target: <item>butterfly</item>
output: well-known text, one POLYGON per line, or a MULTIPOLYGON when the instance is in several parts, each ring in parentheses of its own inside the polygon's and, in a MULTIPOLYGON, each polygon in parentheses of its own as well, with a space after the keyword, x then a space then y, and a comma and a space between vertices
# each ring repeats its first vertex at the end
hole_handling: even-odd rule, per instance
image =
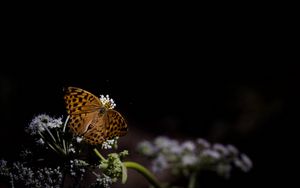
POLYGON ((120 137, 126 135, 128 128, 125 120, 120 113, 114 110, 109 108, 109 105, 102 103, 100 99, 91 93, 82 89, 74 87, 68 87, 65 93, 64 97, 66 104, 66 108, 69 115, 69 120, 68 124, 72 132, 79 136, 82 136, 84 140, 88 143, 92 145, 96 145, 101 144, 105 141, 111 139, 115 137, 120 137))

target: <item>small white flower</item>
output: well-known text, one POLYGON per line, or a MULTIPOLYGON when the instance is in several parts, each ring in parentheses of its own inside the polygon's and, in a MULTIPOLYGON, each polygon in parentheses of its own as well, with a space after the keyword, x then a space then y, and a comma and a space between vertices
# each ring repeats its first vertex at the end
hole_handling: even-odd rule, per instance
POLYGON ((210 143, 206 140, 201 138, 199 138, 196 140, 197 144, 198 144, 203 148, 205 149, 210 147, 210 143))
POLYGON ((181 146, 182 150, 192 152, 194 152, 196 148, 195 144, 191 141, 186 141, 184 142, 183 142, 181 146))
POLYGON ((118 137, 115 137, 115 138, 108 140, 104 141, 102 144, 102 149, 109 149, 113 148, 116 144, 117 143, 118 137))
POLYGON ((58 119, 51 118, 47 125, 47 127, 51 129, 52 128, 58 128, 62 126, 63 122, 62 123, 62 118, 60 117, 61 118, 56 118, 58 119))
POLYGON ((41 138, 35 142, 39 145, 44 145, 45 142, 43 142, 45 141, 41 138))
MULTIPOLYGON (((76 153, 76 151, 73 145, 71 144, 70 143, 68 150, 69 153, 76 153)), ((73 161, 69 161, 72 163, 73 163, 73 161)))
POLYGON ((183 148, 178 145, 173 145, 170 149, 169 147, 169 151, 171 154, 180 155, 181 154, 183 150, 181 149, 183 148))
POLYGON ((96 177, 97 177, 95 186, 98 186, 106 188, 110 188, 110 187, 113 182, 112 178, 111 178, 108 176, 104 174, 102 174, 103 176, 102 178, 100 175, 93 172, 96 177))
POLYGON ((76 152, 74 148, 69 148, 69 153, 75 153, 76 152))
POLYGON ((218 144, 214 144, 212 148, 216 151, 220 152, 220 154, 227 156, 228 156, 230 152, 228 150, 224 145, 217 143, 218 144))
POLYGON ((221 157, 220 153, 216 151, 209 149, 204 150, 201 154, 201 157, 206 157, 216 160, 220 159, 221 157))
POLYGON ((113 99, 110 98, 109 95, 103 96, 105 95, 100 95, 100 100, 105 107, 109 109, 114 109, 116 105, 113 99))
POLYGON ((78 143, 82 143, 80 142, 84 139, 81 137, 77 136, 76 138, 76 142, 78 143))
POLYGON ((157 137, 154 141, 154 143, 157 147, 159 149, 163 151, 169 151, 173 149, 171 148, 178 148, 180 147, 178 142, 175 140, 169 139, 168 137, 160 136, 161 137, 157 137))
POLYGON ((138 148, 137 148, 139 151, 140 152, 144 155, 147 156, 151 156, 155 154, 157 150, 153 144, 151 142, 147 141, 143 141, 138 144, 138 148))
POLYGON ((21 157, 24 158, 28 157, 28 156, 32 155, 32 152, 28 149, 24 149, 26 150, 22 150, 20 154, 21 157))
POLYGON ((0 161, 0 169, 4 168, 5 166, 6 168, 7 162, 7 161, 2 159, 0 161))
POLYGON ((9 175, 9 169, 7 165, 7 161, 6 161, 2 159, 1 161, 0 159, 0 175, 7 176, 9 175))
POLYGON ((152 163, 152 168, 153 172, 160 172, 165 169, 169 166, 167 161, 164 155, 160 154, 159 154, 157 158, 155 158, 155 159, 152 163))
POLYGON ((241 154, 241 159, 244 164, 246 168, 245 167, 246 170, 244 171, 248 171, 252 168, 253 164, 250 158, 245 154, 241 154))
POLYGON ((196 164, 198 160, 196 156, 194 156, 196 155, 192 153, 190 154, 183 155, 182 159, 181 157, 181 162, 183 166, 192 166, 196 164))
POLYGON ((227 144, 227 148, 230 153, 234 155, 234 156, 238 154, 239 151, 238 150, 235 146, 229 144, 228 146, 227 144))

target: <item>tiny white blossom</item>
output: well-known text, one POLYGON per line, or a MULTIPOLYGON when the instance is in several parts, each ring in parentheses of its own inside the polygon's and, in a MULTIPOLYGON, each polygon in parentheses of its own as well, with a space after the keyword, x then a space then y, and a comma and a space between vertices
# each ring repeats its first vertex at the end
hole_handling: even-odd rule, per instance
POLYGON ((239 151, 238 150, 235 146, 229 144, 228 146, 227 144, 227 148, 230 153, 234 155, 237 155, 239 151))
POLYGON ((77 136, 76 138, 76 142, 78 143, 82 143, 80 142, 84 139, 81 137, 77 136))
POLYGON ((224 145, 217 143, 218 144, 214 144, 213 147, 214 150, 220 152, 220 154, 227 156, 228 156, 230 152, 229 151, 224 145))
POLYGON ((114 147, 117 142, 118 138, 119 137, 115 137, 115 138, 108 140, 107 140, 102 143, 102 149, 110 149, 114 147))
POLYGON ((155 158, 155 159, 152 163, 152 168, 153 172, 159 172, 165 169, 169 166, 167 160, 164 155, 159 154, 157 158, 155 158))
POLYGON ((192 153, 190 154, 183 155, 183 157, 181 159, 182 165, 185 166, 192 166, 196 164, 198 160, 199 159, 195 156, 196 155, 192 153))
POLYGON ((198 145, 199 144, 202 148, 209 148, 210 146, 210 144, 207 140, 200 138, 199 137, 196 141, 198 145))
POLYGON ((7 163, 7 161, 2 159, 0 161, 0 168, 2 168, 6 167, 7 163))
POLYGON ((174 145, 170 148, 169 149, 170 153, 177 155, 180 155, 181 154, 183 150, 181 149, 183 148, 178 145, 174 145))
POLYGON ((24 149, 26 150, 22 150, 20 154, 21 157, 24 158, 25 158, 32 155, 32 152, 28 149, 24 149))
POLYGON ((100 100, 103 104, 103 105, 109 109, 114 109, 116 105, 113 99, 110 98, 109 95, 103 96, 105 95, 100 95, 100 100))
POLYGON ((245 167, 245 171, 248 171, 252 168, 253 164, 250 158, 245 154, 241 154, 241 159, 244 164, 246 168, 245 167))
POLYGON ((7 161, 6 161, 2 159, 0 161, 0 175, 8 176, 9 174, 9 168, 7 166, 7 161))
MULTIPOLYGON (((76 151, 73 145, 71 144, 70 143, 68 150, 68 152, 72 153, 76 153, 76 151)), ((70 162, 73 163, 73 161, 70 162)))
POLYGON ((239 158, 234 159, 234 163, 236 166, 237 167, 241 169, 242 171, 247 172, 252 168, 252 163, 249 158, 247 156, 247 159, 244 157, 241 159, 237 159, 239 158), (248 160, 249 159, 249 162, 248 160))
POLYGON ((96 184, 95 182, 94 186, 98 186, 106 188, 110 188, 110 187, 113 182, 112 178, 111 178, 108 176, 104 174, 103 175, 102 173, 103 177, 98 174, 97 174, 93 172, 93 174, 97 177, 96 180, 96 184))
POLYGON ((153 144, 151 142, 147 141, 143 141, 138 144, 138 148, 137 148, 142 154, 147 156, 151 156, 155 154, 157 150, 153 144))
POLYGON ((44 145, 45 142, 43 142, 45 141, 41 138, 35 142, 39 145, 44 145))
POLYGON ((183 142, 181 146, 182 150, 193 152, 194 152, 196 148, 195 144, 191 141, 186 141, 184 142, 183 142))
POLYGON ((210 149, 208 149, 204 150, 201 154, 201 157, 207 157, 217 160, 221 158, 221 157, 220 153, 210 149))
POLYGON ((161 137, 157 137, 154 141, 155 146, 156 145, 158 149, 165 151, 170 151, 171 149, 172 148, 177 147, 177 148, 179 147, 179 143, 175 140, 169 139, 170 138, 163 136, 159 136, 161 137))

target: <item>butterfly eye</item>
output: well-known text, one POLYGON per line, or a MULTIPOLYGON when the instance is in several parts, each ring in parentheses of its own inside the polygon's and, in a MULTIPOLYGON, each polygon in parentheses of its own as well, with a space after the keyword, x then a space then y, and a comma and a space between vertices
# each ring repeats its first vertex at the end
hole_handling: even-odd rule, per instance
POLYGON ((99 109, 99 113, 102 114, 104 114, 106 111, 107 110, 103 107, 99 109))

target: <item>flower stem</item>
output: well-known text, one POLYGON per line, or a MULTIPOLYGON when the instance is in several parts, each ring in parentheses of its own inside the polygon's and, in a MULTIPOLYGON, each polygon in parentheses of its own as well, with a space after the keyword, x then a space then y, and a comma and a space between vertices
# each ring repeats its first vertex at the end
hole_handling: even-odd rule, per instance
POLYGON ((103 161, 107 160, 100 154, 100 152, 95 148, 93 149, 97 156, 103 161))
POLYGON ((197 173, 195 172, 191 174, 188 185, 188 188, 195 188, 196 184, 196 181, 197 173))
POLYGON ((70 116, 67 116, 67 117, 63 126, 63 132, 65 132, 66 126, 70 116))
POLYGON ((131 168, 141 173, 155 188, 163 188, 153 174, 147 169, 143 166, 135 162, 128 161, 123 163, 127 168, 131 168))

